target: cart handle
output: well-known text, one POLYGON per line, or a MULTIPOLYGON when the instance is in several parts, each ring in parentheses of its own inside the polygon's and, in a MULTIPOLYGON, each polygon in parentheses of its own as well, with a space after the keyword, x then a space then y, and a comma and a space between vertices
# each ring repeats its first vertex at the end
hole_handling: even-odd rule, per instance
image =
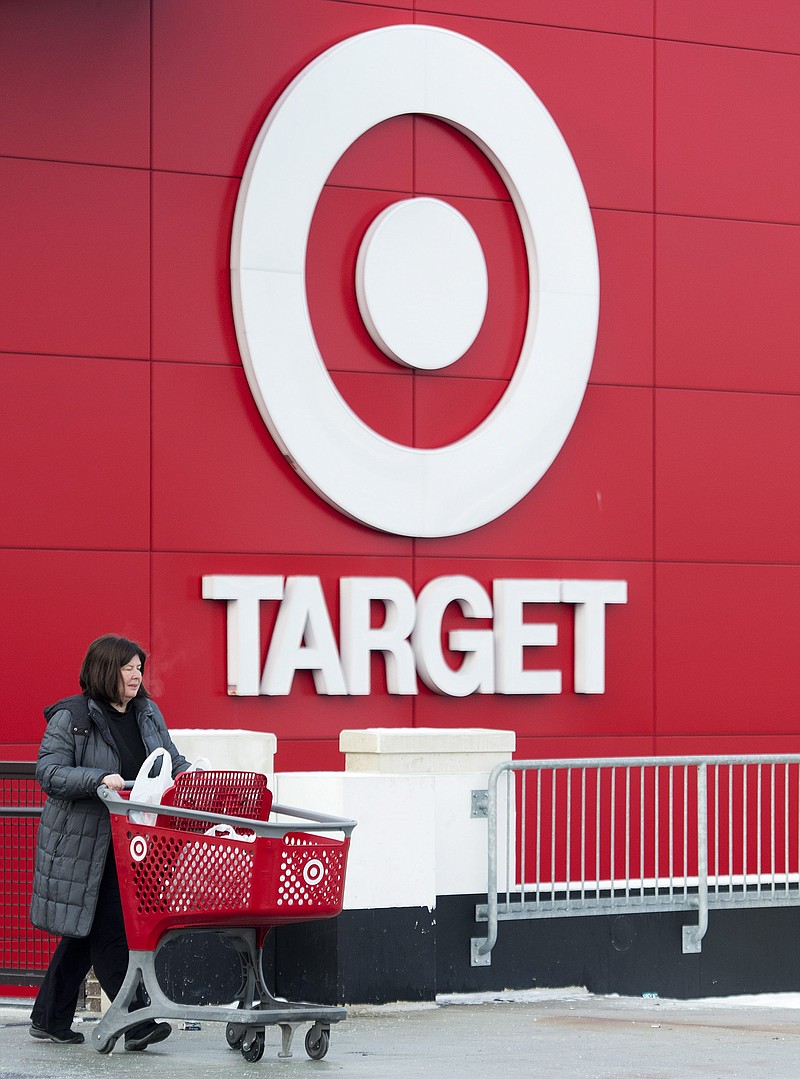
POLYGON ((128 815, 132 809, 150 813, 162 813, 170 817, 207 821, 213 824, 225 824, 235 827, 243 827, 253 831, 256 836, 282 836, 297 831, 300 825, 308 825, 316 832, 341 831, 348 838, 357 824, 353 820, 273 803, 272 813, 283 816, 290 816, 295 819, 290 823, 280 823, 226 815, 202 810, 195 810, 123 799, 117 791, 102 784, 98 788, 98 795, 105 802, 109 812, 128 815))

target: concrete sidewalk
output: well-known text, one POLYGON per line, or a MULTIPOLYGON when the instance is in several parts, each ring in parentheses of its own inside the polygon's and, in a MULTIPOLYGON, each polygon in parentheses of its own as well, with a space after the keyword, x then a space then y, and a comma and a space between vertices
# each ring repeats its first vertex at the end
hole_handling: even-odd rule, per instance
POLYGON ((591 996, 578 989, 571 991, 498 994, 494 997, 445 998, 435 1005, 351 1008, 346 1021, 332 1028, 329 1054, 321 1061, 310 1061, 303 1048, 304 1027, 296 1031, 292 1061, 279 1060, 280 1029, 267 1027, 265 1053, 259 1063, 249 1063, 226 1045, 223 1024, 203 1023, 199 1031, 182 1030, 179 1022, 170 1040, 136 1055, 117 1048, 111 1056, 101 1056, 87 1042, 95 1017, 85 1017, 76 1027, 88 1035, 84 1046, 62 1046, 34 1041, 27 1032, 29 1009, 13 1005, 0 1006, 0 1079, 89 1079, 100 1078, 216 1079, 242 1076, 344 1076, 348 1079, 405 1079, 417 1075, 446 1079, 506 1079, 511 1075, 568 1079, 728 1079, 769 1075, 775 1079, 800 1079, 800 997, 731 998, 723 1001, 678 1001, 591 996))

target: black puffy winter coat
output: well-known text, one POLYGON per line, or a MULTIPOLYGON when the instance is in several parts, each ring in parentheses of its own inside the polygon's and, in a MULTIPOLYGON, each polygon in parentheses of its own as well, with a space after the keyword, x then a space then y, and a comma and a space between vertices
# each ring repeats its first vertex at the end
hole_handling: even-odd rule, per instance
MULTIPOLYGON (((34 926, 60 936, 83 937, 89 935, 95 914, 98 892, 111 842, 110 814, 96 792, 103 777, 120 771, 120 761, 116 745, 100 706, 90 698, 74 697, 62 700, 44 710, 48 723, 38 754, 36 778, 47 796, 39 826, 30 917, 34 926)), ((171 754, 173 777, 189 766, 172 741, 162 715, 155 702, 146 698, 134 698, 133 705, 147 755, 160 746, 171 754)))

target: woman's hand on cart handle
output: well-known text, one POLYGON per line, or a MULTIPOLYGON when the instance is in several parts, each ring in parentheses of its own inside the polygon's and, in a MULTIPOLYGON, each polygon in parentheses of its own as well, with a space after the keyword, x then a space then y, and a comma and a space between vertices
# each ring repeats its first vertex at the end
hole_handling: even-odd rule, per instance
POLYGON ((106 786, 113 790, 119 791, 125 789, 125 781, 121 775, 115 773, 104 776, 100 784, 106 786))

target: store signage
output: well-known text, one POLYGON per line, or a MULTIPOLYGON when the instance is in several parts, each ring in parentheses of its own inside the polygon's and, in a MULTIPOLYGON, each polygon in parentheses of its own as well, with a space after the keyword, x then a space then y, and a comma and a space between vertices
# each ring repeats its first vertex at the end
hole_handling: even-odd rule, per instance
POLYGON ((544 648, 558 644, 558 626, 552 622, 529 620, 525 609, 534 604, 566 604, 574 606, 574 688, 577 693, 603 693, 605 688, 605 625, 607 605, 627 603, 627 582, 620 580, 548 579, 500 579, 493 581, 491 594, 477 581, 463 574, 433 578, 416 596, 408 583, 395 577, 343 577, 339 583, 338 641, 319 576, 208 575, 202 581, 202 598, 227 602, 227 679, 229 695, 289 695, 297 671, 311 671, 319 695, 369 695, 372 655, 383 655, 389 694, 417 694, 420 680, 433 691, 456 698, 472 694, 556 694, 562 692, 562 672, 557 669, 527 669, 524 658, 534 648, 544 648), (443 619, 450 604, 457 604, 467 626, 444 633, 449 652, 461 657, 455 667, 443 648, 443 619), (261 604, 277 604, 277 614, 262 668, 261 604), (375 606, 384 612, 375 625, 375 606), (492 624, 468 626, 470 621, 492 624))
MULTIPOLYGON (((599 310, 598 257, 590 210, 578 170, 554 119, 526 82, 500 57, 470 38, 436 26, 398 25, 347 38, 313 60, 286 88, 267 118, 255 142, 239 189, 231 247, 232 304, 244 370, 262 417, 290 465, 321 496, 344 513, 373 528, 404 536, 439 537, 467 532, 499 517, 526 495, 549 468, 569 434, 584 395, 594 354, 599 310), (363 133, 384 121, 403 114, 429 115, 448 123, 470 138, 503 178, 517 213, 528 259, 529 303, 521 353, 506 391, 490 415, 459 441, 434 449, 420 449, 387 440, 365 424, 341 397, 325 366, 310 318, 305 277, 308 234, 317 202, 335 162, 363 133)), ((457 363, 480 331, 487 300, 486 265, 477 238, 465 218, 444 199, 426 197, 398 200, 371 223, 360 246, 353 288, 364 325, 377 346, 389 359, 424 372, 457 363)))
MULTIPOLYGON (((399 535, 422 538, 462 534, 496 519, 522 499, 547 471, 569 435, 588 382, 599 320, 599 269, 591 212, 574 160, 552 117, 525 81, 501 58, 471 38, 435 26, 398 25, 356 35, 323 52, 295 77, 275 104, 256 139, 240 186, 230 250, 233 314, 244 368, 262 418, 289 463, 322 498, 364 525, 399 535), (513 200, 526 250, 529 302, 520 355, 508 387, 492 413, 462 439, 436 449, 420 449, 390 441, 367 426, 341 397, 326 368, 310 317, 305 279, 308 236, 317 203, 334 164, 363 133, 388 119, 405 114, 434 116, 466 135, 497 170, 513 200)), ((347 577, 340 579, 336 630, 318 576, 204 576, 203 598, 227 602, 228 692, 235 695, 288 695, 298 671, 310 671, 318 694, 368 695, 375 654, 383 656, 389 694, 417 694, 421 683, 444 695, 561 693, 563 672, 541 659, 558 641, 558 624, 531 616, 532 605, 566 604, 574 608, 574 686, 577 693, 605 692, 605 607, 628 602, 626 581, 498 579, 489 590, 467 575, 436 577, 416 595, 408 583, 395 577, 347 577), (269 641, 262 641, 262 625, 272 625, 269 641), (537 648, 537 669, 528 661, 537 648)), ((361 241, 352 288, 364 326, 378 349, 392 361, 425 373, 456 364, 481 332, 490 284, 483 252, 469 221, 444 198, 400 198, 375 217, 361 241)))

